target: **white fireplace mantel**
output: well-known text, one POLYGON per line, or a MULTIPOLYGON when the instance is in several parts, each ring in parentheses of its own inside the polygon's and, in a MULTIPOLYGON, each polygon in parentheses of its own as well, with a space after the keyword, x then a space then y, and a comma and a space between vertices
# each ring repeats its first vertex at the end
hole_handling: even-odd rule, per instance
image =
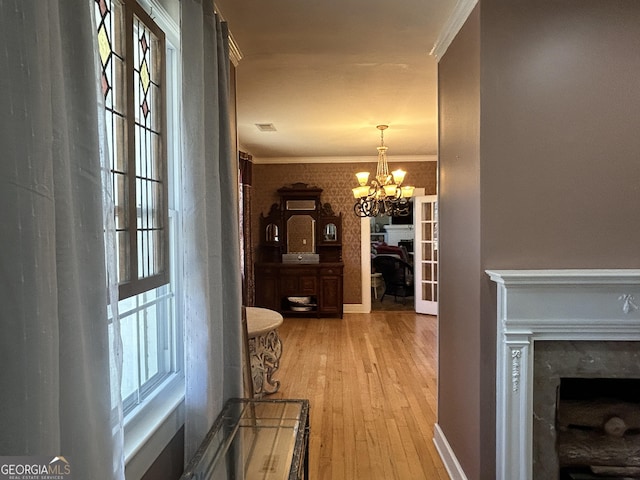
POLYGON ((487 270, 486 272, 497 285, 496 416, 496 480, 532 480, 533 402, 533 366, 534 344, 536 340, 610 341, 640 341, 640 270, 623 269, 599 270, 487 270))

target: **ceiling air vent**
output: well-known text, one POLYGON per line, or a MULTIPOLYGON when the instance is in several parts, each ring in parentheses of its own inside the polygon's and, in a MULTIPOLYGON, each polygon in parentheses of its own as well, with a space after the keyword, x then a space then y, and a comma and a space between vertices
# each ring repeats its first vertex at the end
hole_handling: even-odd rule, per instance
POLYGON ((257 123, 256 126, 260 131, 267 132, 273 132, 277 131, 275 127, 272 123, 257 123))

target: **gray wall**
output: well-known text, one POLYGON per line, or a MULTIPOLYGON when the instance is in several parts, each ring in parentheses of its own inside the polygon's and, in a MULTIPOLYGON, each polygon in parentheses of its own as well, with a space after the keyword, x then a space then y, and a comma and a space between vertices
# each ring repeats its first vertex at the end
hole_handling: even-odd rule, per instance
POLYGON ((479 471, 480 411, 480 345, 478 341, 480 333, 480 288, 482 277, 480 269, 480 113, 480 69, 479 14, 476 8, 439 64, 439 228, 440 293, 439 302, 439 392, 438 423, 445 429, 445 434, 466 472, 479 471))
POLYGON ((440 366, 439 423, 470 480, 495 478, 495 289, 483 273, 486 268, 640 268, 640 54, 640 3, 635 0, 543 0, 532 2, 505 0, 482 0, 439 64, 440 100, 440 227, 441 231, 440 366))

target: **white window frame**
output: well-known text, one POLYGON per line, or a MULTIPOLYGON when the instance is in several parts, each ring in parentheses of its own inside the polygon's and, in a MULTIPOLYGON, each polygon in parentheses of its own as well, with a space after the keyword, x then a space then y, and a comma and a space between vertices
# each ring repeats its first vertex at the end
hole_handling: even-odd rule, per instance
MULTIPOLYGON (((182 319, 182 277, 183 265, 180 247, 182 243, 180 205, 182 159, 180 143, 182 129, 180 101, 181 97, 180 32, 178 25, 157 0, 137 0, 142 7, 166 34, 166 120, 167 130, 166 134, 168 174, 170 282, 167 286, 173 301, 173 318, 167 326, 171 331, 168 336, 173 348, 165 359, 170 370, 147 392, 141 397, 141 401, 127 412, 124 419, 124 450, 127 480, 141 478, 184 423, 184 397, 185 391, 184 368, 184 339, 182 319)), ((126 316, 127 312, 122 311, 120 317, 126 316)))

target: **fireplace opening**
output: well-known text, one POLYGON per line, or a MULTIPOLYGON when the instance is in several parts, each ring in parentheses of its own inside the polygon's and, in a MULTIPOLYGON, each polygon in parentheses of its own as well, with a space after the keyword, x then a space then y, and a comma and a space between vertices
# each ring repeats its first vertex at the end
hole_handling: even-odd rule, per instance
POLYGON ((556 411, 556 446, 560 469, 559 476, 560 480, 605 480, 640 479, 640 379, 619 378, 561 378, 557 394, 556 411))

